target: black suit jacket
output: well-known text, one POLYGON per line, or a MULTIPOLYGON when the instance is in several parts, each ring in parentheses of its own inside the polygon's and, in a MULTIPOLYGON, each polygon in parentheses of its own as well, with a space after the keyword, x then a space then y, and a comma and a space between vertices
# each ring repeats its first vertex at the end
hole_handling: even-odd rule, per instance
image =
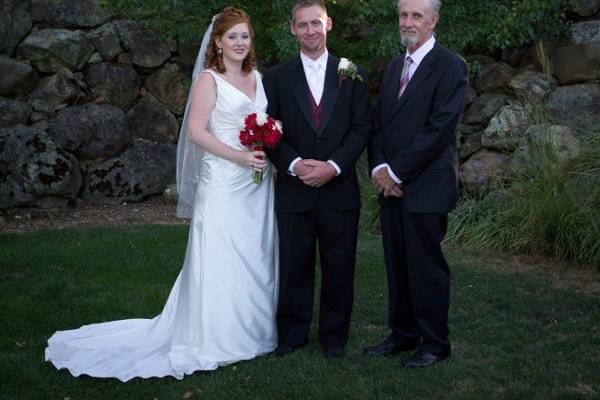
MULTIPOLYGON (((404 60, 403 54, 390 62, 384 75, 374 116, 374 131, 369 144, 369 162, 370 170, 382 163, 388 163, 396 176, 401 179, 404 193, 402 204, 408 212, 423 213, 446 213, 456 206, 458 186, 457 171, 456 128, 465 104, 468 79, 468 69, 463 59, 443 47, 436 42, 433 49, 423 59, 407 86, 402 96, 397 99, 404 60)), ((395 200, 380 196, 380 204, 385 207, 395 200)))
POLYGON ((272 150, 268 150, 267 154, 278 170, 275 193, 276 197, 276 210, 280 212, 301 213, 314 208, 319 198, 325 206, 332 210, 354 210, 360 207, 359 187, 355 169, 355 164, 367 144, 371 127, 368 100, 368 88, 364 71, 358 71, 363 78, 363 82, 347 78, 339 86, 339 76, 337 70, 339 59, 329 54, 325 75, 320 127, 316 128, 310 105, 310 91, 299 56, 287 62, 271 68, 264 74, 263 82, 268 100, 267 114, 283 122, 283 136, 279 146, 272 150), (332 160, 341 168, 341 173, 327 184, 320 188, 313 188, 306 185, 298 178, 287 173, 290 164, 297 157, 324 161, 332 160))

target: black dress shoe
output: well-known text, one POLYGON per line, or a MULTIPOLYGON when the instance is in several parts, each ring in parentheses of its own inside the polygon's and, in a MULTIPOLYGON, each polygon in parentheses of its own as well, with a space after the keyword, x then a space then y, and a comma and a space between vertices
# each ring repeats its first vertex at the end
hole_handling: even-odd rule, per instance
POLYGON ((418 351, 410 357, 403 363, 406 368, 423 368, 430 367, 449 358, 450 353, 445 354, 443 355, 435 354, 423 351, 418 351))
POLYGON ((396 354, 402 352, 414 350, 418 348, 420 344, 421 340, 419 339, 407 340, 399 341, 388 337, 384 342, 378 345, 374 346, 366 347, 364 350, 364 354, 371 356, 384 356, 396 354))
POLYGON ((341 358, 345 357, 345 351, 343 347, 329 347, 324 349, 324 357, 328 359, 332 359, 341 358))
POLYGON ((306 341, 297 346, 283 345, 278 345, 272 354, 276 357, 281 357, 291 353, 308 344, 307 343, 306 341))

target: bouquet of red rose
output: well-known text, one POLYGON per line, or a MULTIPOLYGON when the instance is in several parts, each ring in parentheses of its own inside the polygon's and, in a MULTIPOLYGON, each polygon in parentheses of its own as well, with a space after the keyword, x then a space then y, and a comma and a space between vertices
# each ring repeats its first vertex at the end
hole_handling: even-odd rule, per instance
MULTIPOLYGON (((244 118, 241 128, 240 135, 240 143, 253 151, 258 150, 262 151, 266 147, 272 149, 280 142, 282 134, 282 128, 280 123, 265 113, 252 113, 244 118)), ((262 171, 253 171, 253 181, 258 185, 262 180, 262 171)))

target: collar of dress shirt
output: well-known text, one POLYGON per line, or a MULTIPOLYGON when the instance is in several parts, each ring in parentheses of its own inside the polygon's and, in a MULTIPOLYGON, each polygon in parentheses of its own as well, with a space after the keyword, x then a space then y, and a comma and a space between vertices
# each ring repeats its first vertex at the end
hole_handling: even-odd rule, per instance
POLYGON ((407 51, 405 57, 410 56, 413 61, 414 66, 413 71, 417 68, 426 55, 433 49, 435 42, 435 38, 432 34, 432 36, 412 54, 407 51))
POLYGON ((326 70, 327 63, 328 59, 328 51, 326 50, 315 60, 313 60, 307 56, 302 52, 300 52, 300 56, 304 69, 305 72, 308 72, 308 69, 310 65, 315 64, 320 64, 323 72, 326 70))

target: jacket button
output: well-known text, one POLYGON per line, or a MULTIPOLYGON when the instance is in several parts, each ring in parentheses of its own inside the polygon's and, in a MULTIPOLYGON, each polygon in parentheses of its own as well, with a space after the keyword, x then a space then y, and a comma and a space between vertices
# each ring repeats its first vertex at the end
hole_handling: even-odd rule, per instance
POLYGON ((316 141, 316 144, 320 144, 321 142, 320 138, 319 140, 318 138, 316 141))

